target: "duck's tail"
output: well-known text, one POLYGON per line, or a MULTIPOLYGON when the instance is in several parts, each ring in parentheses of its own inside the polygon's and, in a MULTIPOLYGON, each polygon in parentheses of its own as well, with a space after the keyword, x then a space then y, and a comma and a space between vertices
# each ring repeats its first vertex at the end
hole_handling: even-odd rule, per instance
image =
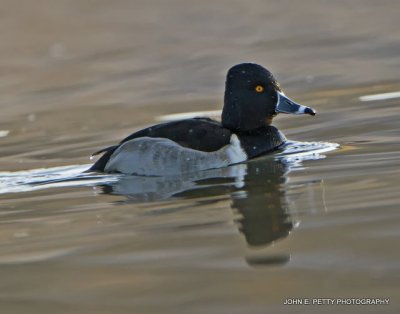
POLYGON ((111 156, 114 152, 119 146, 120 145, 115 145, 100 150, 92 154, 91 156, 94 156, 99 154, 104 153, 88 170, 84 171, 85 173, 92 172, 104 172, 104 169, 111 156))

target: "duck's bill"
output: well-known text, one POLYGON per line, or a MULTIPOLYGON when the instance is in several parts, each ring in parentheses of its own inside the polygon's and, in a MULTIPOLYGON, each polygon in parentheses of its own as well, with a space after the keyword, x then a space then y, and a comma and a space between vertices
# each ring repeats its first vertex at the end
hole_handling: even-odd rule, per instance
POLYGON ((303 114, 316 115, 316 111, 312 108, 300 105, 290 99, 280 92, 277 92, 277 96, 278 100, 277 102, 276 111, 277 113, 298 114, 303 114))

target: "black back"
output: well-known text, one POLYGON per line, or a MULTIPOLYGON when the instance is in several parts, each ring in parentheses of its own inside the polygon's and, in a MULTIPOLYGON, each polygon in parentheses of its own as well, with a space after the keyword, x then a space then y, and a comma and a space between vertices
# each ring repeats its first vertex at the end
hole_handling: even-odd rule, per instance
POLYGON ((225 128, 218 122, 208 118, 193 118, 182 120, 169 122, 156 125, 143 129, 132 134, 125 138, 117 145, 108 147, 97 152, 94 155, 105 152, 104 154, 88 171, 104 171, 104 168, 112 154, 120 145, 130 140, 141 137, 164 138, 169 139, 184 147, 206 152, 215 151, 230 143, 231 131, 225 128))

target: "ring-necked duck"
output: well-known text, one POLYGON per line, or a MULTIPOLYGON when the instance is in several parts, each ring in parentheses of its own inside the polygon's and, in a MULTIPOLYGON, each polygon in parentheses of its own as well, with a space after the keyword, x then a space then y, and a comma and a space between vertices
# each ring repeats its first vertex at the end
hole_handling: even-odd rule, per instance
POLYGON ((314 109, 297 104, 284 95, 279 85, 271 73, 266 69, 259 65, 251 63, 244 63, 233 66, 227 73, 224 103, 221 122, 206 118, 193 118, 159 124, 144 129, 134 133, 124 139, 118 144, 98 151, 94 155, 104 153, 101 158, 87 171, 114 172, 143 175, 170 175, 222 167, 241 162, 275 150, 285 143, 286 138, 278 129, 271 125, 272 120, 278 113, 305 114, 315 115, 314 109))

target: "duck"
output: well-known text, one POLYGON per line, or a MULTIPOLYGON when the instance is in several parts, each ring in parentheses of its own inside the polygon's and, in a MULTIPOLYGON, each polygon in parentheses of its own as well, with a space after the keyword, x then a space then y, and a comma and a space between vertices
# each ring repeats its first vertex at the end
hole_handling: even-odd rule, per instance
POLYGON ((115 145, 107 147, 95 152, 92 156, 102 154, 100 158, 86 171, 91 172, 118 173, 133 175, 155 176, 176 175, 216 168, 222 168, 234 164, 240 163, 277 150, 285 144, 287 140, 282 132, 272 125, 272 121, 279 113, 316 116, 316 111, 312 108, 298 104, 286 96, 272 73, 261 65, 254 63, 241 63, 229 68, 226 77, 223 109, 220 121, 204 117, 197 117, 161 123, 140 130, 128 136, 115 145))

